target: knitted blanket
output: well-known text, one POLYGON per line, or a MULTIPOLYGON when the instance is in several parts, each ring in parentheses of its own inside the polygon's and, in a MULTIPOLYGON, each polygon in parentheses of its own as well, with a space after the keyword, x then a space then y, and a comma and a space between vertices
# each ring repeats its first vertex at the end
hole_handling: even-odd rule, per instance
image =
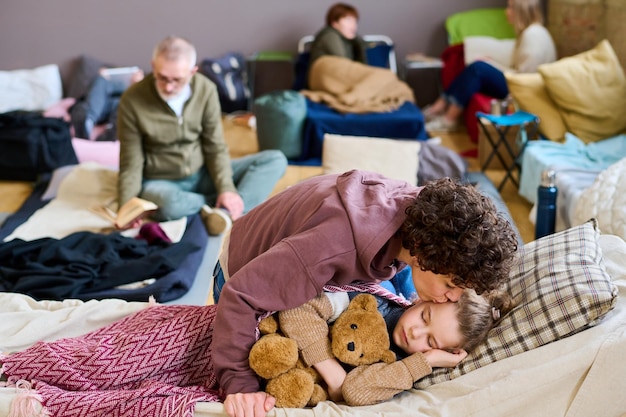
MULTIPOLYGON (((20 388, 32 383, 36 393, 25 390, 13 402, 13 409, 21 408, 20 401, 34 398, 43 404, 46 412, 55 417, 123 417, 156 416, 192 417, 195 403, 199 401, 210 402, 220 401, 212 359, 212 347, 213 327, 217 306, 154 305, 106 326, 79 337, 68 338, 46 343, 38 342, 26 350, 9 355, 0 355, 2 373, 8 376, 8 382, 20 388)), ((378 285, 357 284, 344 286, 326 286, 327 291, 359 291, 380 295, 407 307, 411 303, 378 285)))
POLYGON ((325 103, 334 109, 343 113, 389 112, 397 109, 406 101, 415 102, 412 89, 397 77, 391 70, 367 65, 342 57, 332 56, 323 56, 314 62, 309 73, 309 84, 310 90, 301 90, 302 94, 313 101, 325 103))
POLYGON ((65 417, 100 417, 178 416, 192 417, 194 405, 197 401, 219 401, 211 356, 211 344, 216 306, 166 306, 161 305, 148 308, 81 337, 64 339, 50 343, 37 343, 25 351, 0 358, 3 363, 3 371, 9 378, 10 384, 24 380, 31 380, 45 407, 52 416, 65 417))

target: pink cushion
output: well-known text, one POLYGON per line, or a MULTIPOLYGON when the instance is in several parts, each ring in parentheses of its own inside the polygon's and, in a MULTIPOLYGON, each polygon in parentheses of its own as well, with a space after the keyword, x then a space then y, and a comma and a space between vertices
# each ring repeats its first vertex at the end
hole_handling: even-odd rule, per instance
POLYGON ((79 163, 88 162, 96 162, 105 166, 119 168, 119 141, 93 141, 77 138, 73 138, 72 143, 79 163))

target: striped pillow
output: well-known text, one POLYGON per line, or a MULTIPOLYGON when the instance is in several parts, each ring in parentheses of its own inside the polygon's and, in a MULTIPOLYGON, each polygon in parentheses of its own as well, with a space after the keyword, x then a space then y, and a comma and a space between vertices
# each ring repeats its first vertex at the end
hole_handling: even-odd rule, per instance
POLYGON ((563 338, 598 324, 613 307, 617 296, 617 290, 606 271, 598 241, 599 233, 596 221, 592 220, 586 223, 526 244, 520 251, 511 273, 507 289, 513 297, 516 307, 503 318, 496 328, 491 330, 486 341, 476 347, 460 365, 454 368, 436 368, 432 374, 414 383, 415 388, 424 388, 432 384, 450 380, 490 363, 518 354, 563 338))

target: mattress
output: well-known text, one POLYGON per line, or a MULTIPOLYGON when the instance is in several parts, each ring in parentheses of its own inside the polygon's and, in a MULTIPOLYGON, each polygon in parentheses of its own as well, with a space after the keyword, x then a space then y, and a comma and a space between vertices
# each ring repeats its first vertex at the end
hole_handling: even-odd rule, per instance
MULTIPOLYGON (((267 415, 271 417, 314 417, 319 416, 352 417, 451 416, 559 416, 580 417, 593 415, 620 416, 626 411, 625 383, 626 365, 623 356, 626 344, 626 242, 617 236, 601 235, 600 242, 606 268, 619 291, 616 307, 598 325, 569 337, 488 365, 452 380, 433 385, 425 389, 407 391, 387 402, 372 406, 354 407, 324 401, 312 409, 273 409, 267 415)), ((118 300, 107 300, 84 302, 73 300, 58 302, 35 301, 21 294, 0 294, 0 348, 26 347, 40 339, 49 340, 84 333, 112 322, 147 307, 149 303, 131 303, 118 300)), ((222 404, 201 402, 195 405, 194 417, 226 416, 222 404)), ((8 415, 9 405, 16 395, 15 388, 0 388, 0 416, 8 415)))

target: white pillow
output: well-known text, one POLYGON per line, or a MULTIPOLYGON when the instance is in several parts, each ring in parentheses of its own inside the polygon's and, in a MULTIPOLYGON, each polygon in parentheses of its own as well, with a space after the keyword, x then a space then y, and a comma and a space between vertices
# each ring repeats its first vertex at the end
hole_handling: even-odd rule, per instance
POLYGON ((413 185, 417 185, 418 157, 421 145, 419 141, 368 137, 346 136, 325 133, 323 142, 322 165, 324 174, 341 173, 353 169, 357 169, 377 172, 391 178, 403 180, 413 185))
POLYGON ((593 184, 582 192, 575 204, 573 219, 574 224, 581 224, 591 218, 596 218, 603 233, 616 235, 626 240, 626 180, 626 157, 619 161, 600 173, 596 178, 593 184))
POLYGON ((482 36, 471 36, 464 39, 464 50, 465 64, 468 65, 478 60, 482 60, 488 57, 491 60, 509 69, 512 65, 513 52, 515 43, 515 39, 497 39, 492 37, 482 36))
POLYGON ((42 111, 62 99, 62 84, 59 69, 57 65, 51 64, 31 69, 27 69, 8 71, 0 71, 0 104, 0 113, 16 110, 37 111, 42 111))

